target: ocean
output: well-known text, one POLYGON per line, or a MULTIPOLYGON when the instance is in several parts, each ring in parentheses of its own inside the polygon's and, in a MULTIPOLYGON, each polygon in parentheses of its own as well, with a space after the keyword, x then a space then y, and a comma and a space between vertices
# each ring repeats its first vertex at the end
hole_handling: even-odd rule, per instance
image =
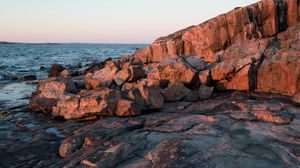
POLYGON ((30 95, 36 86, 36 82, 19 80, 28 75, 35 75, 38 80, 46 78, 48 73, 47 71, 51 66, 52 64, 57 63, 67 67, 78 65, 83 67, 94 61, 101 61, 110 58, 118 58, 125 55, 133 54, 138 48, 142 48, 146 46, 146 44, 0 44, 0 102, 6 101, 6 104, 15 105, 19 103, 23 104, 27 102, 30 95))

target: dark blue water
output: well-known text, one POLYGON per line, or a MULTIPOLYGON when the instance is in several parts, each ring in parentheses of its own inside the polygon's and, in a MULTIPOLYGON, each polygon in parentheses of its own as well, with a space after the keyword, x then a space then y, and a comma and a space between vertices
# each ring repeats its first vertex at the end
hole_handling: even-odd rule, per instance
POLYGON ((13 101, 19 101, 29 96, 34 89, 35 85, 31 82, 27 82, 19 80, 14 80, 27 75, 36 75, 38 79, 44 79, 47 75, 47 70, 55 63, 61 64, 67 67, 73 65, 81 64, 83 67, 91 62, 104 60, 108 58, 117 58, 126 55, 133 54, 137 48, 142 48, 147 45, 141 44, 0 44, 0 101, 6 100, 13 101), (45 67, 47 69, 41 69, 41 66, 45 67))

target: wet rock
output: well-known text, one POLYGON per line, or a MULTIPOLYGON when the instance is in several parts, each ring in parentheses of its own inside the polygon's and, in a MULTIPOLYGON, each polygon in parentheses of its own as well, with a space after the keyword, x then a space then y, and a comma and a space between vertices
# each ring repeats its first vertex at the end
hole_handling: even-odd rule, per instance
POLYGON ((177 82, 178 83, 170 84, 170 86, 162 91, 162 96, 163 94, 164 99, 166 102, 170 102, 179 101, 183 99, 187 96, 188 96, 191 91, 187 88, 181 83, 177 82))
POLYGON ((53 64, 50 69, 49 72, 48 77, 59 77, 61 72, 65 70, 66 68, 59 64, 53 64))
POLYGON ((212 97, 213 92, 214 88, 215 87, 210 87, 203 85, 201 85, 199 89, 199 95, 198 93, 200 100, 204 100, 211 99, 212 97))
POLYGON ((41 67, 38 69, 42 70, 46 70, 47 68, 43 66, 39 66, 41 67))
POLYGON ((37 79, 36 75, 25 75, 27 76, 23 76, 22 79, 22 80, 29 81, 37 80, 37 79))

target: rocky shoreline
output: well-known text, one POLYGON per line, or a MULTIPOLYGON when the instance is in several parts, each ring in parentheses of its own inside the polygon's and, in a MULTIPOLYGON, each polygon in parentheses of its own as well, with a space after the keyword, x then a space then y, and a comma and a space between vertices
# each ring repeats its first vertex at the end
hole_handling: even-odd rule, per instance
POLYGON ((300 71, 299 52, 300 26, 297 19, 292 16, 298 13, 298 5, 296 1, 273 1, 267 0, 242 8, 238 8, 226 14, 221 15, 197 26, 190 27, 165 37, 160 38, 148 47, 138 50, 135 54, 114 60, 109 59, 103 62, 96 63, 84 70, 71 72, 60 65, 53 65, 49 74, 49 79, 40 81, 36 91, 30 100, 29 107, 32 109, 50 112, 55 116, 61 116, 67 119, 76 119, 94 116, 117 116, 124 117, 140 115, 142 111, 160 110, 165 102, 177 102, 182 101, 195 102, 212 98, 214 92, 233 90, 238 91, 277 93, 290 96, 296 96, 293 100, 297 101, 297 95, 300 89, 300 71))
POLYGON ((51 160, 41 160, 34 166, 39 167, 229 167, 295 167, 300 164, 299 113, 300 91, 300 3, 295 0, 284 0, 280 1, 265 0, 243 8, 239 8, 198 25, 187 28, 165 37, 161 37, 148 47, 138 50, 135 54, 114 60, 109 59, 102 62, 91 64, 88 68, 79 70, 69 69, 56 64, 51 67, 48 79, 40 81, 29 101, 29 109, 49 113, 55 117, 67 120, 85 121, 92 120, 94 124, 88 124, 77 129, 72 129, 72 133, 66 137, 57 150, 61 158, 56 156, 51 160))

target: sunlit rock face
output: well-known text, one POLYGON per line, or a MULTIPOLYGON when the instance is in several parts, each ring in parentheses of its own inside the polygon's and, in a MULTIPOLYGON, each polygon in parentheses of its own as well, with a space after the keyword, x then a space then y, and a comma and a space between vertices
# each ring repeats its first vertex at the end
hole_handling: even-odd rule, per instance
POLYGON ((192 26, 169 35, 165 37, 158 38, 153 44, 146 48, 139 51, 135 56, 138 61, 145 62, 156 62, 162 60, 164 57, 174 55, 195 55, 204 59, 205 60, 214 60, 214 55, 220 51, 224 50, 231 45, 252 39, 259 39, 272 37, 278 33, 286 30, 287 27, 290 27, 298 23, 300 16, 298 12, 299 10, 299 2, 292 0, 281 1, 265 0, 243 8, 238 8, 228 13, 216 17, 196 26, 192 26))

